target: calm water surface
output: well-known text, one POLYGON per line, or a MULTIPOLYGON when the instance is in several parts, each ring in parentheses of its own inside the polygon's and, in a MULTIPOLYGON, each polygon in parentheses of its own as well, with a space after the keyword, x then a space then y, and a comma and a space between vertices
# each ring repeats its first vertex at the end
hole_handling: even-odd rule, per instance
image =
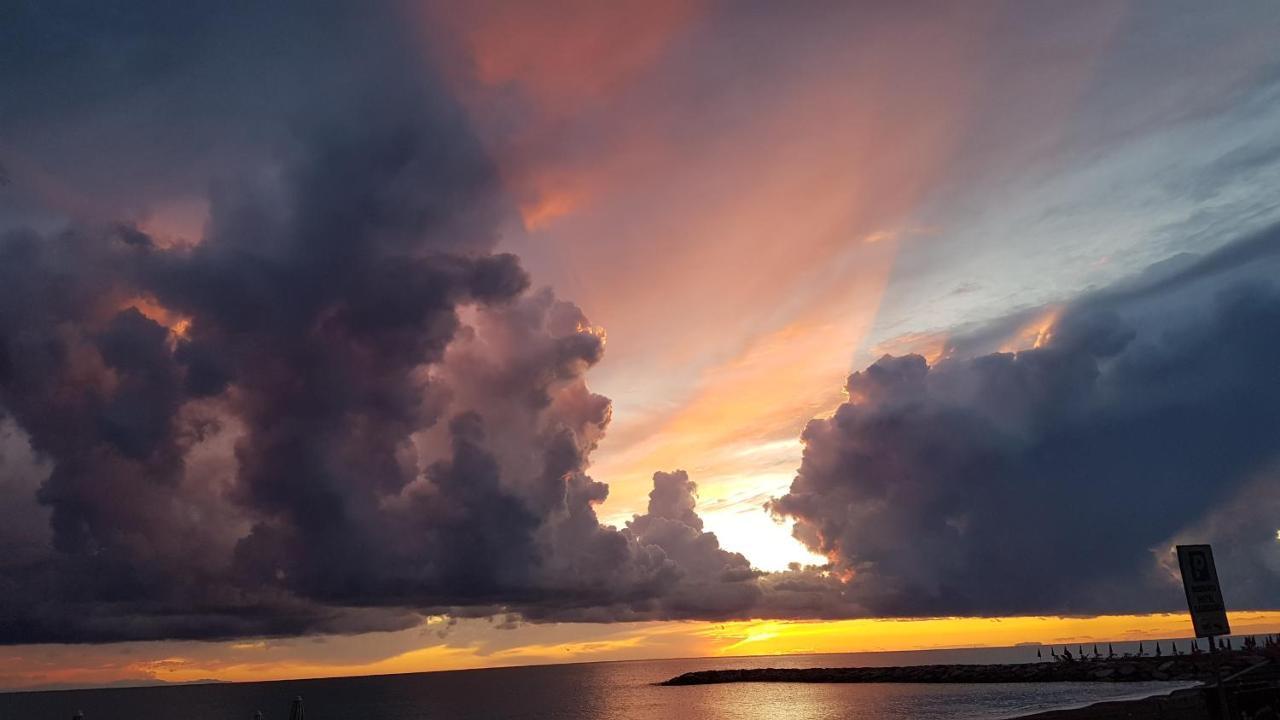
POLYGON ((1034 650, 1008 648, 976 650, 644 661, 511 668, 338 679, 0 694, 0 720, 70 720, 77 710, 83 710, 86 720, 250 720, 255 710, 263 710, 265 720, 286 720, 291 699, 302 695, 308 720, 671 720, 681 718, 704 720, 895 720, 911 718, 1000 718, 1057 707, 1168 692, 1188 684, 1166 683, 1087 683, 955 685, 895 684, 737 684, 661 688, 652 684, 691 670, 736 667, 808 667, 902 665, 942 662, 1016 662, 1034 658, 1034 650))

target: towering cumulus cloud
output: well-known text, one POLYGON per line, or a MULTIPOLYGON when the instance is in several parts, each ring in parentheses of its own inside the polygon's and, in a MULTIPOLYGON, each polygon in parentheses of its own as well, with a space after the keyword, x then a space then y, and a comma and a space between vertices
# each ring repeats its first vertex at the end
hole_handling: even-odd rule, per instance
POLYGON ((1182 600, 1169 553, 1175 540, 1219 540, 1219 561, 1233 608, 1271 607, 1280 592, 1280 543, 1276 543, 1280 452, 1280 385, 1274 372, 1280 347, 1280 232, 1273 230, 1192 262, 1180 258, 1124 285, 1085 296, 1061 312, 1047 339, 1031 350, 950 357, 930 366, 920 356, 886 357, 848 378, 849 400, 831 418, 812 421, 804 432, 805 458, 788 494, 771 503, 773 513, 797 520, 796 537, 830 558, 847 583, 848 598, 875 615, 914 615, 1086 613, 1175 609, 1182 600))
POLYGON ((31 221, 0 236, 0 487, 5 521, 0 527, 0 642, 89 641, 168 637, 205 638, 405 627, 427 611, 483 614, 511 608, 534 618, 664 617, 743 609, 754 601, 754 577, 742 556, 723 552, 692 512, 693 485, 681 476, 659 475, 651 511, 623 530, 600 526, 594 511, 608 489, 585 474, 589 455, 609 422, 609 401, 588 391, 582 375, 603 355, 604 337, 575 306, 529 286, 516 257, 492 253, 505 205, 494 171, 459 111, 431 78, 398 17, 317 2, 225 13, 144 4, 98 16, 53 4, 25 6, 5 34, 17 59, 5 86, 25 89, 29 104, 5 112, 6 131, 39 153, 16 164, 8 202, 31 221), (192 187, 208 200, 208 220, 194 243, 109 219, 192 187), (107 130, 114 143, 79 150, 87 160, 73 167, 40 131, 47 123, 68 146, 107 130), (160 167, 152 155, 178 133, 190 146, 164 149, 184 166, 160 167), (48 192, 36 169, 56 173, 65 192, 48 192), (73 195, 93 196, 93 207, 66 206, 73 195))

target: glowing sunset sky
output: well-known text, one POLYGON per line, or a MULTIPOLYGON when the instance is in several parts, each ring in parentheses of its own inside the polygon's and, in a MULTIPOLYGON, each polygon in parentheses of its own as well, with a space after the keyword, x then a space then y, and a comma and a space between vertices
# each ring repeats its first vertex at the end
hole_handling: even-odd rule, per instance
POLYGON ((1272 371, 1280 335, 1280 10, 1272 3, 733 3, 653 2, 294 3, 187 11, 162 2, 24 4, 0 33, 0 209, 0 688, 135 681, 248 680, 629 658, 871 650, 1182 637, 1189 631, 1169 549, 1180 540, 1214 541, 1238 632, 1280 630, 1279 391, 1272 371))
MULTIPOLYGON (((812 558, 758 508, 760 498, 786 491, 800 456, 799 432, 810 417, 830 413, 843 398, 843 377, 886 351, 929 351, 955 327, 1062 300, 1180 251, 1213 247, 1202 237, 1158 237, 1178 222, 1208 223, 1207 212, 1247 222, 1220 236, 1220 242, 1277 219, 1268 184, 1240 177, 1214 208, 1171 188, 1192 181, 1219 157, 1274 140, 1273 114, 1243 111, 1274 55, 1275 19, 1249 28, 1242 17, 1168 16, 1122 2, 1046 12, 995 4, 889 10, 852 6, 790 10, 680 3, 481 9, 470 16, 431 15, 462 46, 464 98, 517 194, 523 221, 504 241, 543 280, 580 304, 609 334, 609 350, 591 384, 614 401, 614 421, 592 467, 612 485, 606 516, 621 521, 643 508, 653 468, 685 467, 698 480, 706 520, 726 544, 769 570, 812 558), (1107 185, 1142 185, 1151 176, 1170 186, 1116 194, 1107 185), (513 129, 505 118, 512 107, 526 114, 513 129)), ((1004 350, 1031 347, 1035 338, 1012 338, 1004 350)))

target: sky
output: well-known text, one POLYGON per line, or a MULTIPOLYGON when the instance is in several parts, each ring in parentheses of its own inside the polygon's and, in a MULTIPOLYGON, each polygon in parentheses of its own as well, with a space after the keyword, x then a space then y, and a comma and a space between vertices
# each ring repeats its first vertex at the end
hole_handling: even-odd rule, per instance
POLYGON ((913 648, 1186 636, 1173 544, 1212 541, 1237 632, 1280 630, 1280 388, 1272 372, 1280 344, 1280 12, 1273 3, 964 3, 474 2, 231 2, 200 9, 144 0, 125 3, 21 2, 1 12, 0 41, 0 687, 320 676, 602 659, 913 648))

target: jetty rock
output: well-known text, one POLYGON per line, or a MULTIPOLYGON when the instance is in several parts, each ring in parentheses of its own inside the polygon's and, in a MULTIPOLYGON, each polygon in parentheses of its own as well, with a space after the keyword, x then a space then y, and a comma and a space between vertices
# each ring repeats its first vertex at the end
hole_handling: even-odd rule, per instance
MULTIPOLYGON (((802 668, 750 668, 696 671, 683 674, 657 684, 671 686, 750 682, 850 683, 978 683, 1077 682, 1205 681, 1214 678, 1213 664, 1208 654, 1182 656, 1109 658, 1016 664, 961 664, 873 667, 802 668)), ((1224 675, 1230 675, 1267 661, 1259 655, 1237 652, 1221 654, 1219 660, 1224 675)))

